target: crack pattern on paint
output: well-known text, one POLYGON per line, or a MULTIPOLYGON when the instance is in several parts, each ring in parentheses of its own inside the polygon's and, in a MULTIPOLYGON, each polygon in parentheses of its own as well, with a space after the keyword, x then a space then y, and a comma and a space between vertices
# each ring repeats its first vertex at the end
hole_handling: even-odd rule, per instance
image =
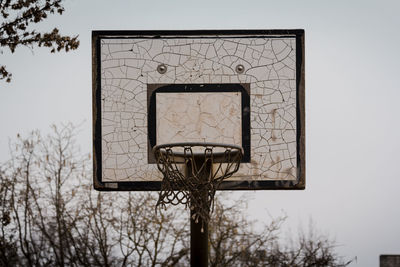
MULTIPOLYGON (((242 163, 239 172, 230 180, 295 180, 297 175, 296 140, 296 46, 295 37, 267 38, 241 38, 214 37, 208 38, 134 39, 101 39, 101 82, 102 116, 101 121, 102 129, 102 163, 103 181, 157 181, 162 178, 155 164, 148 164, 147 103, 147 84, 198 84, 245 83, 250 84, 251 163, 242 163), (167 68, 165 73, 161 74, 156 70, 160 64, 164 64, 167 68), (237 73, 236 68, 240 64, 245 68, 242 73, 237 73)), ((208 125, 212 141, 229 142, 238 144, 240 121, 240 116, 230 117, 222 113, 209 116, 204 114, 196 119, 202 121, 204 127, 208 125), (226 122, 226 126, 215 127, 215 120, 219 123, 226 122)), ((164 105, 165 126, 175 110, 168 105, 164 105)), ((178 141, 181 137, 176 129, 167 133, 177 136, 169 140, 178 141)), ((236 106, 239 101, 232 97, 230 105, 236 106)), ((226 95, 227 99, 234 96, 226 95)), ((187 139, 189 134, 184 133, 187 139)))

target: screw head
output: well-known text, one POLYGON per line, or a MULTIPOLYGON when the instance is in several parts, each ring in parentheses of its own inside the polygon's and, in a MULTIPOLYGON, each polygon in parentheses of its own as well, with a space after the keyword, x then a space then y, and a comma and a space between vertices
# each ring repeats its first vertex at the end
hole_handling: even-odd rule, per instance
POLYGON ((158 64, 157 71, 161 74, 162 74, 166 73, 167 69, 167 66, 164 64, 160 64, 159 66, 158 64))
POLYGON ((244 72, 245 68, 242 64, 240 64, 236 66, 236 69, 235 69, 238 74, 242 74, 244 72))

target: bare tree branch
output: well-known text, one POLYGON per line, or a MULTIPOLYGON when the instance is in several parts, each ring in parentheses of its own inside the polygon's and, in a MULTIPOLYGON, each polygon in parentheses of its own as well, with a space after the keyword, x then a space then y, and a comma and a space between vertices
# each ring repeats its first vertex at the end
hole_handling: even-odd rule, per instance
MULTIPOLYGON (((0 25, 0 53, 3 53, 3 49, 8 48, 13 54, 18 46, 23 46, 31 48, 35 45, 39 47, 46 47, 50 48, 51 53, 58 52, 64 50, 67 52, 78 48, 79 44, 78 36, 73 37, 60 34, 58 29, 56 28, 49 32, 40 32, 33 28, 35 24, 39 23, 47 19, 50 14, 57 14, 62 15, 64 11, 62 4, 63 0, 4 0, 0 2, 0 14, 2 18, 0 25)), ((6 66, 0 64, 0 80, 11 82, 12 74, 7 71, 6 66)))
MULTIPOLYGON (((153 211, 157 201, 157 194, 148 192, 94 192, 91 182, 90 156, 81 154, 74 141, 76 131, 72 124, 53 126, 53 133, 45 137, 36 132, 25 138, 18 136, 17 141, 11 145, 10 160, 0 165, 0 266, 188 266, 190 253, 189 212, 182 207, 176 206, 160 214, 153 211)), ((223 194, 219 194, 216 199, 214 212, 209 225, 209 241, 210 247, 209 266, 275 266, 279 267, 318 266, 346 266, 352 261, 344 261, 342 257, 335 252, 336 243, 326 236, 316 234, 315 227, 311 226, 307 234, 300 232, 299 236, 289 242, 281 237, 280 230, 285 220, 285 216, 272 219, 262 226, 246 217, 246 198, 233 202, 224 201, 223 194)), ((8 3, 0 0, 3 5, 8 3)))

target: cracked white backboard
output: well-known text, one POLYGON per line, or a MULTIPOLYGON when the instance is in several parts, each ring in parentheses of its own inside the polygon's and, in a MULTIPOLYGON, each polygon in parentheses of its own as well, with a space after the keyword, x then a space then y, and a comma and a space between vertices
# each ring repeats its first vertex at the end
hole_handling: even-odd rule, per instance
POLYGON ((93 118, 94 140, 94 186, 100 190, 159 190, 162 174, 158 171, 151 148, 159 144, 183 142, 209 142, 241 145, 244 149, 244 155, 239 171, 221 185, 221 189, 231 190, 254 189, 305 189, 304 54, 304 30, 231 30, 222 31, 94 31, 92 35, 93 55, 93 118))

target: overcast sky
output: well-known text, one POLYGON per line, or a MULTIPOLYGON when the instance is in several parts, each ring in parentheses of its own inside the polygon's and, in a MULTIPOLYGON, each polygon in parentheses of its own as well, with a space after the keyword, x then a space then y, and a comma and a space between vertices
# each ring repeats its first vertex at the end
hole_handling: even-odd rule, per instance
POLYGON ((283 210, 289 217, 288 224, 295 232, 300 224, 307 227, 310 217, 321 232, 331 235, 341 245, 337 250, 349 259, 357 255, 357 262, 351 266, 378 266, 379 254, 400 254, 400 177, 399 172, 400 130, 399 121, 400 33, 400 1, 322 1, 262 1, 212 0, 195 1, 71 0, 65 5, 66 11, 63 16, 52 16, 41 28, 50 29, 57 25, 64 34, 79 34, 81 43, 79 50, 66 54, 50 54, 48 50, 20 48, 12 55, 6 51, 1 57, 0 63, 13 73, 13 80, 11 84, 0 83, 0 162, 8 159, 8 140, 14 138, 17 133, 25 134, 34 129, 39 129, 44 133, 49 132, 49 124, 66 122, 83 123, 79 141, 84 153, 91 150, 91 30, 232 29, 305 29, 306 95, 306 164, 307 178, 306 191, 262 191, 245 193, 252 198, 248 211, 254 218, 267 221, 270 214, 277 217, 283 210))

